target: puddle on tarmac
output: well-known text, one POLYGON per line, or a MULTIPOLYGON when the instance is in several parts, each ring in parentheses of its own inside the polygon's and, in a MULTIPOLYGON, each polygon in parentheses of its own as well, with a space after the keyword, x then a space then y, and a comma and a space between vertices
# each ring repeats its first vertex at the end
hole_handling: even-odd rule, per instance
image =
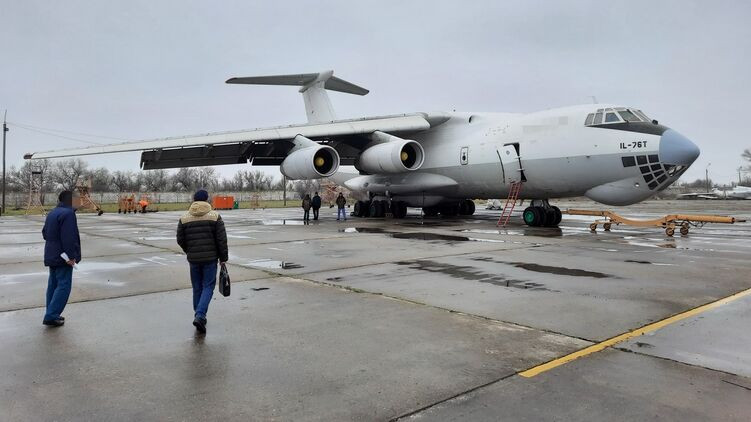
POLYGON ((634 263, 650 265, 665 266, 673 266, 676 264, 664 263, 657 263, 648 261, 640 260, 626 260, 623 262, 630 263, 634 263))
POLYGON ((253 260, 241 265, 259 268, 272 269, 294 269, 303 268, 303 266, 292 262, 282 261, 278 260, 264 259, 260 259, 256 260, 253 260))
POLYGON ((382 228, 372 227, 348 227, 350 228, 339 229, 339 232, 348 233, 374 233, 383 234, 390 233, 382 228))
POLYGON ((504 235, 520 235, 525 236, 548 237, 563 237, 563 231, 559 228, 541 228, 529 229, 525 228, 525 229, 492 230, 484 229, 464 229, 456 230, 465 233, 489 234, 504 235))
POLYGON ((530 271, 550 274, 580 277, 606 278, 613 277, 612 275, 579 269, 575 269, 563 267, 551 266, 544 265, 533 263, 498 261, 490 257, 475 257, 470 259, 474 261, 498 263, 512 266, 530 271))
POLYGON ((295 219, 293 221, 292 219, 288 220, 284 219, 285 220, 262 220, 261 219, 260 224, 265 225, 304 225, 304 221, 295 219))
POLYGON ((424 232, 419 232, 415 233, 397 233, 391 234, 392 238, 431 241, 461 242, 472 241, 496 243, 505 243, 504 240, 493 239, 471 238, 466 236, 448 235, 424 232))
POLYGON ((420 260, 416 261, 399 261, 394 264, 415 270, 448 275, 455 278, 483 283, 491 284, 496 286, 538 291, 552 291, 543 284, 529 281, 513 279, 508 278, 501 274, 495 274, 485 273, 471 266, 465 266, 455 265, 428 260, 420 260))

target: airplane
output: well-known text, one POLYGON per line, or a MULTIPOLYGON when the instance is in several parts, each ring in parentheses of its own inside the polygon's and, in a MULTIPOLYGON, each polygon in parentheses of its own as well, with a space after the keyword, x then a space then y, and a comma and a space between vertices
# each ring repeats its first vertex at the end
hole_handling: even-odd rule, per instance
POLYGON ((726 199, 751 199, 751 187, 741 186, 737 186, 733 188, 726 190, 714 189, 710 192, 693 192, 678 195, 677 199, 705 199, 709 200, 726 199))
POLYGON ((584 196, 607 205, 629 205, 646 199, 675 182, 698 157, 700 149, 686 137, 648 117, 639 109, 627 106, 598 104, 580 105, 528 113, 466 112, 421 112, 337 120, 327 90, 364 96, 369 90, 334 76, 332 70, 315 73, 230 78, 226 83, 235 84, 299 86, 304 102, 308 123, 304 124, 158 139, 26 154, 25 158, 31 160, 133 151, 141 151, 141 166, 143 170, 248 163, 257 166, 274 165, 290 180, 327 178, 347 187, 360 198, 354 205, 353 216, 405 218, 408 206, 421 208, 426 216, 469 216, 476 210, 472 198, 506 198, 514 185, 520 189, 517 198, 530 200, 530 205, 522 213, 523 222, 530 226, 557 226, 561 220, 561 209, 549 203, 549 199, 584 196), (339 166, 354 166, 358 173, 339 171, 339 166))

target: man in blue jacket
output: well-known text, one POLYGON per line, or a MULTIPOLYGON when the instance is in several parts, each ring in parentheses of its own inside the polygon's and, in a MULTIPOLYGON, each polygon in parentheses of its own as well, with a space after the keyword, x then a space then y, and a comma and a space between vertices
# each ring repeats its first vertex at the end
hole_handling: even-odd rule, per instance
POLYGON ((74 194, 70 191, 62 191, 59 196, 59 204, 47 215, 42 233, 45 242, 44 263, 49 269, 48 286, 46 296, 46 311, 43 321, 44 325, 57 327, 63 325, 65 320, 61 315, 67 303, 71 290, 73 266, 81 260, 81 251, 80 238, 75 211, 72 204, 74 194), (67 259, 62 257, 67 255, 67 259))

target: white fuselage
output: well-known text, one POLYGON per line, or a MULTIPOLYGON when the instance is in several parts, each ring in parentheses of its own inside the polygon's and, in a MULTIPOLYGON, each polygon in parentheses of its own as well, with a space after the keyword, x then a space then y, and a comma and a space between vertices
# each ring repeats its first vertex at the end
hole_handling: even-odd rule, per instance
MULTIPOLYGON (((616 106, 586 105, 555 109, 525 114, 503 113, 447 113, 450 119, 437 126, 411 137, 421 144, 425 152, 424 163, 419 170, 396 175, 364 175, 347 180, 344 185, 358 192, 406 201, 412 206, 431 206, 442 202, 470 198, 498 198, 507 196, 512 182, 524 178, 520 198, 541 199, 585 196, 606 204, 623 205, 642 201, 675 181, 698 155, 698 148, 677 133, 655 123, 629 123, 621 121, 614 125, 585 126, 585 119, 597 110, 616 106), (679 162, 653 162, 660 152, 662 132, 668 131, 681 138, 678 147, 697 151, 678 151, 679 162), (621 157, 632 157, 636 164, 627 166, 621 157)), ((663 156, 677 156, 673 148, 666 152, 663 147, 663 156)))

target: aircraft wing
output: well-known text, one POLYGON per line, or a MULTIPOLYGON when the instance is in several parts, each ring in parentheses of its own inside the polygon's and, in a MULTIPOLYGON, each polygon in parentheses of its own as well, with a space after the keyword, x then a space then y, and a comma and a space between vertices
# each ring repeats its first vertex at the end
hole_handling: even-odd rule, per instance
POLYGON ((294 146, 292 140, 299 135, 333 147, 339 152, 342 165, 351 165, 364 146, 371 141, 365 136, 376 131, 404 135, 423 131, 446 121, 449 117, 439 114, 416 113, 399 115, 286 126, 157 139, 43 152, 27 153, 24 158, 33 160, 41 159, 142 151, 141 164, 142 169, 154 169, 246 163, 250 161, 255 165, 279 165, 294 146))

